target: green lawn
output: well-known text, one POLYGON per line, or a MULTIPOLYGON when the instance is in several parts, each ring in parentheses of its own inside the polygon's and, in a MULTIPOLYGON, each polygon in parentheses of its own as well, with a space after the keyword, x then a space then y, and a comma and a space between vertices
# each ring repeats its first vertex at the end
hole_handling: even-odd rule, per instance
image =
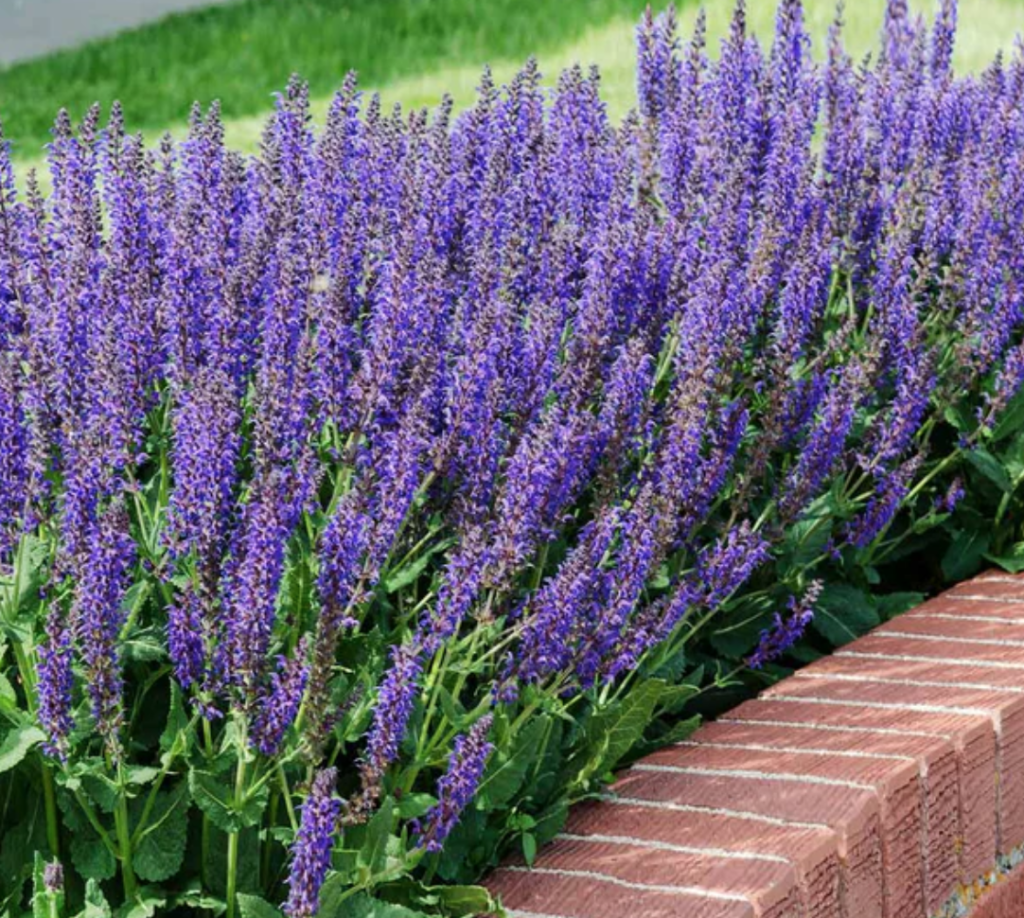
MULTIPOLYGON (((364 85, 408 106, 433 105, 446 90, 462 105, 471 99, 483 63, 492 63, 500 80, 508 77, 528 53, 536 52, 548 75, 575 61, 601 65, 607 97, 615 115, 624 112, 633 102, 633 28, 646 0, 318 0, 245 0, 230 5, 182 14, 134 31, 0 70, 0 118, 20 160, 38 160, 56 109, 63 105, 77 118, 92 101, 122 100, 130 127, 153 134, 164 129, 182 130, 191 101, 222 100, 230 144, 252 150, 273 92, 282 87, 293 70, 308 78, 319 112, 347 70, 356 68, 364 85)), ((990 61, 996 47, 1008 47, 1014 34, 1024 29, 1024 0, 961 0, 957 63, 961 69, 977 69, 990 61)), ((884 0, 848 1, 848 46, 859 55, 874 47, 884 0)), ((771 34, 775 0, 749 0, 749 20, 759 35, 771 34)), ((815 36, 823 36, 833 15, 833 0, 808 0, 808 14, 815 36)), ((710 0, 708 11, 711 37, 724 35, 731 11, 731 0, 710 0)), ((686 30, 692 25, 698 4, 682 0, 680 18, 686 30)), ((930 4, 918 1, 914 7, 931 14, 930 4)))

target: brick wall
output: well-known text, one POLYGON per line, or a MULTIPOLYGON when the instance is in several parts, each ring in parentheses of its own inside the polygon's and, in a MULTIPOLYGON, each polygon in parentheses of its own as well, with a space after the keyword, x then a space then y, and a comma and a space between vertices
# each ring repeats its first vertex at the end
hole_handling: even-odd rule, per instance
MULTIPOLYGON (((514 859, 492 873, 487 884, 514 918, 905 918, 927 918, 993 868, 998 854, 1024 845, 1024 578, 990 573, 952 589, 803 670, 699 730, 686 742, 658 751, 621 774, 608 799, 575 807, 563 833, 539 854, 531 871, 514 859)), ((1017 877, 1016 912, 1024 916, 1024 881, 1017 877)))

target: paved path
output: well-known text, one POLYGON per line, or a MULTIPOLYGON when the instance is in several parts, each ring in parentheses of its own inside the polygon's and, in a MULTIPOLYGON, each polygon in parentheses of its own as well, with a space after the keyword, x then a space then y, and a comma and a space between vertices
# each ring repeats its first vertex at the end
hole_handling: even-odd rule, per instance
POLYGON ((227 0, 0 0, 0 66, 19 60, 33 57, 158 19, 171 13, 227 0))

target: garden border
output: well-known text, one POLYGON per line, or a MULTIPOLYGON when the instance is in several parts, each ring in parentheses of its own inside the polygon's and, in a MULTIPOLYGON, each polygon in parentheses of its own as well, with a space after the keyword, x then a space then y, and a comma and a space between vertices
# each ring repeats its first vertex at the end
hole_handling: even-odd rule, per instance
POLYGON ((697 731, 688 741, 657 751, 623 772, 605 799, 574 807, 564 831, 538 855, 532 869, 514 858, 493 872, 486 883, 513 918, 828 918, 910 918, 963 913, 981 892, 973 916, 989 918, 1021 912, 1024 880, 1020 867, 987 892, 978 880, 990 877, 999 857, 1024 847, 1024 578, 991 571, 943 593, 802 670, 697 731))

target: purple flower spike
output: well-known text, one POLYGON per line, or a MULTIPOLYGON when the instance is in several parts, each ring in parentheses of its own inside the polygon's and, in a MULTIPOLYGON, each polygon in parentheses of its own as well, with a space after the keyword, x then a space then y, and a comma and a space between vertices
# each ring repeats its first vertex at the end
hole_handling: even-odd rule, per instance
POLYGON ((343 801, 333 795, 338 773, 335 768, 325 768, 315 775, 309 795, 301 808, 301 823, 291 849, 291 868, 287 881, 289 894, 282 910, 291 918, 312 918, 318 912, 320 891, 330 866, 333 841, 343 801))
POLYGON ((482 779, 487 760, 494 746, 485 739, 494 718, 489 713, 475 723, 468 733, 456 739, 447 772, 438 782, 438 803, 427 812, 422 821, 417 821, 414 826, 418 845, 432 852, 441 851, 444 841, 455 827, 463 811, 471 801, 482 779))
POLYGON ((768 663, 780 657, 801 639, 807 627, 813 619, 813 608, 822 590, 821 581, 815 581, 810 584, 802 598, 798 601, 792 596, 788 604, 790 615, 785 620, 776 612, 774 618, 774 627, 762 632, 758 646, 746 661, 752 669, 761 669, 768 663))
POLYGON ((369 787, 375 787, 387 768, 398 757, 399 747, 412 712, 423 664, 423 652, 416 644, 406 644, 392 649, 390 657, 391 666, 381 684, 367 745, 366 758, 363 769, 364 783, 369 787))
POLYGON ((47 735, 45 750, 47 754, 62 761, 66 760, 68 748, 68 737, 73 727, 71 711, 73 683, 71 635, 61 611, 55 607, 50 610, 46 624, 46 640, 38 648, 39 661, 38 674, 38 719, 43 730, 47 735))

